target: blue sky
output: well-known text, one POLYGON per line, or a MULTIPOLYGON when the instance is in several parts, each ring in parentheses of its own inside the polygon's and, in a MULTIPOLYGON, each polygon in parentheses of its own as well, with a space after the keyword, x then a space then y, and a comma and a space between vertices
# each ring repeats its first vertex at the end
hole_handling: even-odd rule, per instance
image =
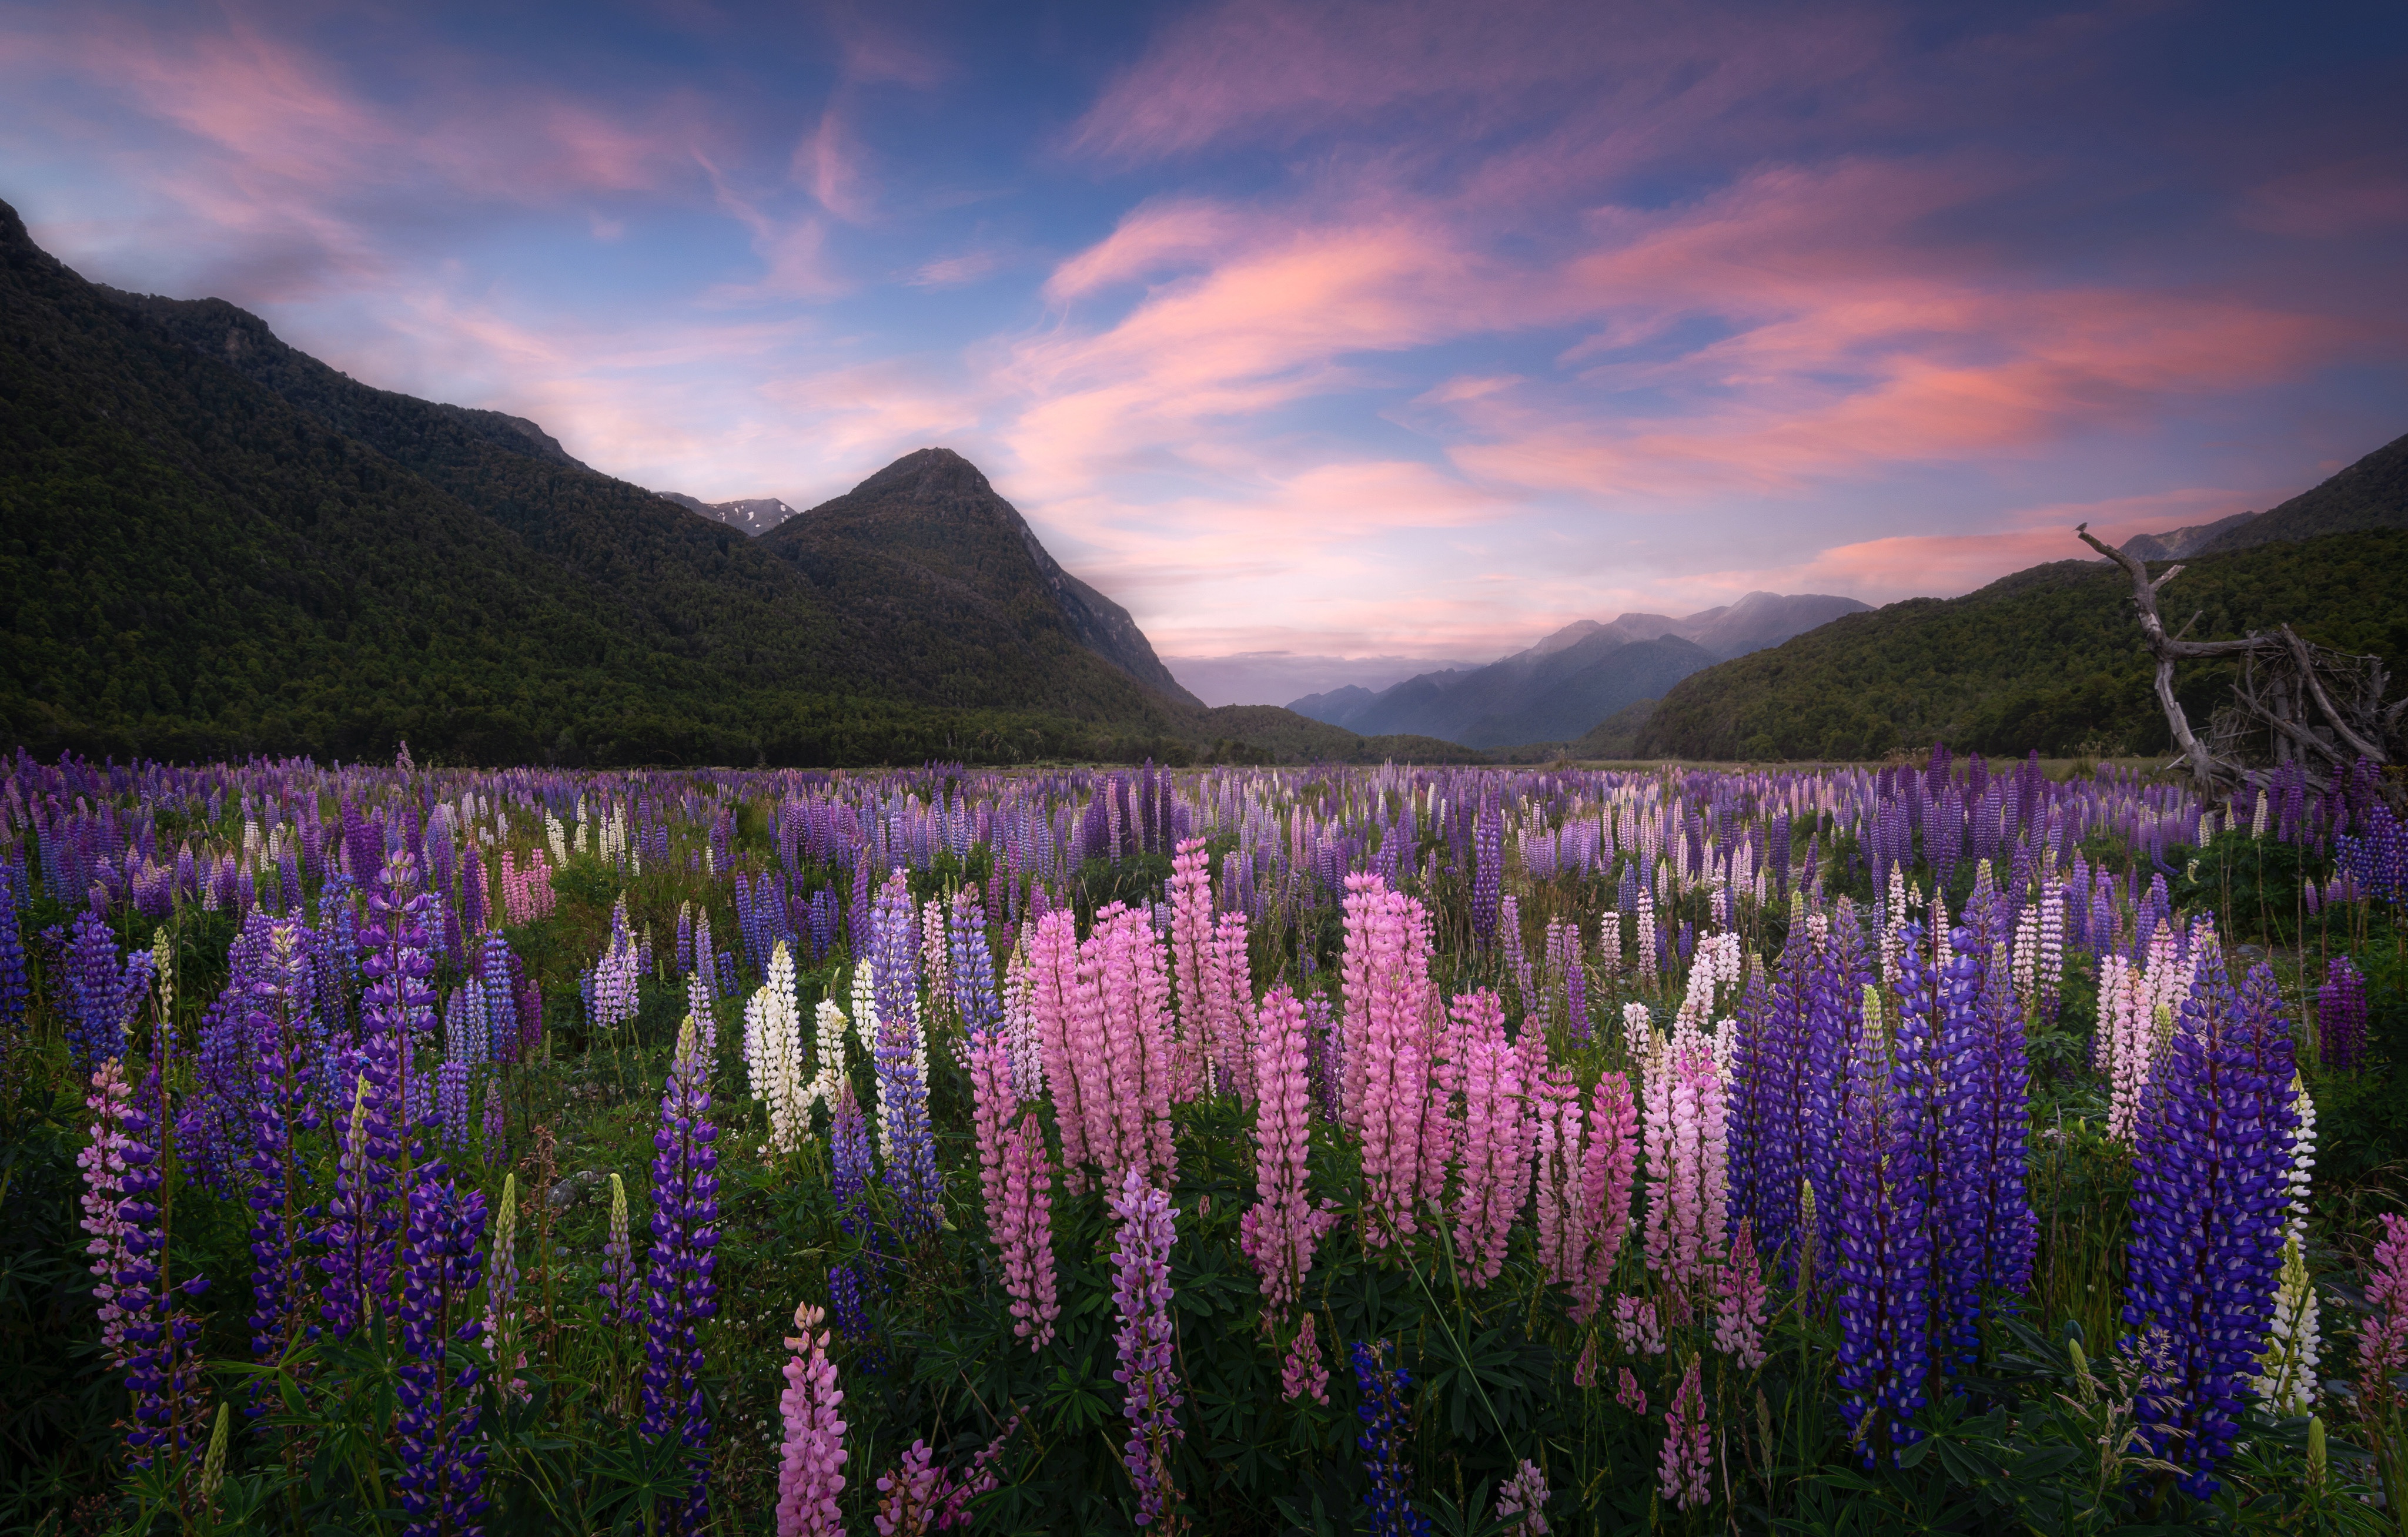
POLYGON ((99 281, 254 308, 292 342, 370 383, 534 417, 593 465, 654 489, 814 504, 918 446, 946 444, 978 462, 1067 564, 1128 606, 1168 657, 1212 697, 1267 699, 1511 650, 1573 619, 1709 607, 1757 588, 1894 598, 1959 592, 2033 562, 2074 554, 2073 521, 2124 534, 2266 506, 2408 430, 2408 27, 2397 6, 1487 6, 1343 1, 1311 6, 0 6, 0 187, 49 249, 99 281))

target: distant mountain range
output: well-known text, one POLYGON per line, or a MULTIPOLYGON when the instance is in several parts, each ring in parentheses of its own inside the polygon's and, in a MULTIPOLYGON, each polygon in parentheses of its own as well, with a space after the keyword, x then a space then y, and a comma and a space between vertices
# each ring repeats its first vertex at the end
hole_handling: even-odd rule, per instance
POLYGON ((1727 605, 1682 618, 1628 612, 1609 622, 1576 620, 1529 648, 1483 668, 1423 673, 1377 693, 1354 686, 1297 699, 1289 709, 1364 734, 1412 733, 1484 747, 1574 740, 1632 704, 1659 697, 1677 682, 1721 661, 1771 646, 1846 614, 1864 612, 1869 606, 1856 599, 1828 595, 1784 595, 1758 591, 1727 605))
POLYGON ((796 510, 776 498, 755 498, 710 503, 679 492, 661 492, 664 498, 687 509, 754 536, 765 534, 796 515, 796 510))
MULTIPOLYGON (((1639 755, 1713 759, 1868 758, 1943 739, 1956 747, 1995 754, 2164 751, 2169 742, 2124 572, 2110 562, 2082 557, 2026 569, 1957 599, 1913 599, 1849 618, 1682 679, 1649 711, 1630 745, 1639 755)), ((2402 436, 2273 510, 2128 540, 2124 548, 2148 561, 2183 561, 2186 569, 2160 594, 2167 616, 2197 639, 2227 638, 2287 621, 2313 641, 2385 659, 2396 693, 2408 675, 2408 438, 2402 436)), ((2195 723, 2229 696, 2229 668, 2190 663, 2178 672, 2178 694, 2195 723)))

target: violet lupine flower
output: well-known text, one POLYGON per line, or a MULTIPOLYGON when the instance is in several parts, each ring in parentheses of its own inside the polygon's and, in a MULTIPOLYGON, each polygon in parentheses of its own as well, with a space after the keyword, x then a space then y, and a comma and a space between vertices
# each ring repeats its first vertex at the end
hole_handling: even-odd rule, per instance
POLYGON ((112 1368, 125 1364, 125 1312, 120 1297, 134 1263, 128 1244, 132 1225, 126 1211, 129 1150, 138 1150, 128 1130, 132 1089, 125 1079, 121 1058, 106 1060, 92 1074, 92 1092, 86 1103, 93 1115, 90 1142, 76 1157, 84 1183, 82 1229, 92 1235, 85 1251, 91 1255, 104 1346, 112 1368))
POLYGON ((867 960, 872 968, 875 989, 875 1020, 864 1022, 878 1030, 889 1022, 909 1026, 917 1025, 920 950, 916 908, 905 872, 897 867, 878 892, 871 918, 867 960))
MULTIPOLYGON (((297 1279, 301 1183, 307 1178, 295 1142, 295 1131, 314 1131, 319 1121, 310 1070, 310 1042, 298 1014, 306 1004, 308 975, 307 931, 287 919, 271 930, 266 975, 254 988, 250 1024, 260 1045, 253 1098, 250 1246, 253 1261, 251 1329, 254 1359, 263 1363, 279 1360, 302 1331, 297 1279)), ((265 1383, 253 1396, 252 1413, 265 1412, 265 1383)))
POLYGON ((1712 1434, 1707 1420, 1701 1381, 1701 1358, 1692 1354, 1672 1402, 1665 1416, 1667 1432, 1659 1459, 1659 1493, 1679 1511, 1698 1508, 1711 1502, 1712 1434))
POLYGON ((1170 1314, 1169 1259, 1177 1213, 1162 1191, 1146 1183, 1142 1171, 1132 1165, 1108 1204, 1118 1221, 1118 1242, 1113 1255, 1115 1301, 1120 1327, 1115 1337, 1119 1364, 1112 1375, 1125 1388, 1124 1414, 1130 1427, 1123 1456, 1140 1501, 1134 1522, 1142 1528, 1165 1517, 1179 1498, 1169 1464, 1171 1444, 1184 1437, 1176 1414, 1182 1400, 1172 1361, 1175 1344, 1170 1314))
POLYGON ((1356 1440, 1371 1487, 1365 1496, 1372 1537, 1429 1537, 1433 1524, 1410 1504, 1412 1471, 1403 1459, 1402 1446, 1410 1426, 1410 1416, 1402 1399, 1411 1380, 1403 1366, 1386 1367, 1387 1342, 1356 1342, 1351 1348, 1358 1392, 1357 1415, 1366 1427, 1356 1440))
POLYGON ((128 1028, 150 983, 150 952, 140 949, 120 960, 113 935, 101 918, 87 911, 78 914, 61 969, 63 1000, 66 1015, 65 1036, 76 1070, 88 1073, 96 1063, 125 1055, 128 1028))
POLYGON ((2329 961, 2327 979, 2317 989, 2316 1040, 2323 1067, 2346 1072, 2363 1064, 2369 1008, 2363 974, 2347 956, 2329 961))
POLYGON ((1309 1396, 1318 1404, 1327 1404, 1327 1370, 1318 1346, 1314 1314, 1303 1313, 1297 1332, 1283 1360, 1282 1374, 1282 1392, 1283 1401, 1292 1402, 1302 1396, 1309 1396))
POLYGON ((699 1379, 703 1358, 698 1328, 716 1314, 715 1249, 718 1234, 716 1129, 709 1119, 709 1083, 691 1023, 682 1028, 662 1103, 661 1125, 654 1137, 652 1237, 647 1288, 647 1361, 641 1380, 642 1432, 655 1442, 675 1435, 686 1449, 693 1484, 686 1504, 669 1511, 665 1530, 675 1532, 698 1530, 708 1521, 708 1448, 712 1427, 699 1379))
POLYGON ((1909 1422, 1924 1403, 1929 1354, 1928 1289, 1932 1283, 1932 1259, 1921 1144, 1909 1131, 1877 1027, 1860 1031, 1848 1080, 1833 1213, 1827 1226, 1837 1250, 1832 1268, 1841 1333, 1838 1378, 1848 1398, 1850 1421, 1865 1427, 1862 1453, 1868 1467, 1920 1435, 1909 1422))
POLYGON ((1972 1217, 1956 1225, 1971 1239, 1968 1255, 1978 1261, 1968 1279, 1971 1285, 1999 1296, 2014 1296, 2027 1289, 2038 1233, 2027 1189, 2028 1122, 2028 1061, 2024 1018, 2015 996, 2003 936, 1995 929, 1984 934, 1957 931, 1951 943, 1957 955, 1977 954, 1984 961, 1981 986, 1973 1000, 1961 1080, 1961 1134, 1954 1139, 1952 1156, 1961 1173, 1961 1200, 1971 1209, 1972 1217))
POLYGON ((914 1060, 907 1025, 888 1021, 880 1027, 875 1059, 882 1120, 890 1134, 884 1176, 897 1202, 896 1231, 907 1245, 933 1236, 939 1227, 941 1194, 924 1084, 914 1060))
POLYGON ((1769 989, 1760 979, 1750 983, 1735 1021, 1728 1117, 1735 1210, 1750 1219, 1766 1250, 1777 1256, 1785 1274, 1795 1279, 1800 1245, 1799 1198, 1807 1171, 1812 1056, 1809 986, 1812 954, 1807 924, 1792 925, 1787 942, 1773 966, 1769 989))
POLYGON ((408 1239, 403 1264, 404 1287, 399 1314, 400 1360, 395 1389, 401 1470, 395 1487, 407 1515, 403 1537, 451 1537, 479 1532, 487 1502, 480 1493, 487 1453, 480 1433, 479 1369, 467 1363, 452 1366, 447 1357, 452 1344, 476 1345, 484 1331, 474 1299, 482 1268, 478 1243, 485 1223, 482 1193, 464 1192, 431 1165, 409 1192, 408 1239))
POLYGON ((840 1262, 831 1270, 831 1300, 839 1331, 849 1340, 865 1341, 870 1332, 865 1300, 864 1265, 874 1274, 879 1261, 871 1225, 868 1188, 876 1174, 867 1117, 860 1107, 849 1081, 840 1081, 834 1109, 831 1140, 833 1192, 841 1232, 862 1244, 862 1259, 840 1262))
POLYGON ((318 1262, 326 1278, 322 1293, 321 1318, 341 1338, 365 1326, 369 1309, 387 1292, 390 1255, 381 1236, 381 1224, 394 1171, 374 1156, 385 1113, 382 1099, 365 1072, 356 1078, 349 1112, 340 1118, 334 1188, 329 1201, 312 1211, 322 1223, 314 1236, 322 1252, 318 1262))
POLYGON ((1310 1269, 1319 1244, 1336 1219, 1331 1210, 1313 1210, 1307 1186, 1310 1100, 1305 1070, 1304 1011, 1283 983, 1265 997, 1256 1019, 1254 1079, 1258 1089, 1254 1131, 1257 1201, 1240 1218, 1240 1246, 1256 1270, 1270 1311, 1283 1317, 1300 1294, 1303 1276, 1310 1269))
POLYGON ((838 1414, 845 1397, 826 1350, 834 1336, 820 1328, 826 1315, 809 1302, 798 1305, 794 1320, 799 1333, 784 1340, 791 1356, 781 1369, 787 1385, 779 1399, 783 1433, 775 1516, 777 1537, 842 1537, 844 1528, 838 1500, 847 1482, 840 1470, 849 1459, 842 1440, 848 1424, 838 1414))
POLYGON ((2156 1456, 2187 1467, 2183 1487, 2202 1500, 2219 1486, 2211 1470, 2230 1450, 2258 1352, 2268 1333, 2282 1259, 2290 1146, 2298 1119, 2289 1088, 2294 1074, 2292 1040, 2270 969, 2255 967, 2237 996, 2226 979, 2219 950, 2202 944, 2173 1040, 2148 1087, 2136 1140, 2125 1321, 2136 1332, 2162 1335, 2166 1368, 2144 1387, 2139 1405, 2141 1440, 2156 1456))

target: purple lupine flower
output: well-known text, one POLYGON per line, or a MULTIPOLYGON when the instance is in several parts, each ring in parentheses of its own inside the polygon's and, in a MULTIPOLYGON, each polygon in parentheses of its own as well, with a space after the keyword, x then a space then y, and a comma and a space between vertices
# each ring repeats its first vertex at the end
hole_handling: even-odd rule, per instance
POLYGON ((125 1156, 137 1146, 128 1127, 133 1089, 125 1080, 122 1060, 111 1058, 92 1074, 92 1091, 86 1103, 93 1115, 89 1144, 77 1155, 84 1184, 82 1230, 92 1235, 84 1252, 90 1254, 104 1347, 112 1369, 125 1364, 124 1336, 126 1320, 121 1296, 134 1264, 127 1243, 132 1225, 127 1211, 126 1179, 132 1168, 125 1156))
POLYGON ((1502 891, 1503 858, 1503 825, 1501 810, 1492 793, 1485 794, 1475 822, 1473 840, 1472 922, 1475 940, 1484 946, 1491 943, 1497 934, 1502 891))
POLYGON ((492 1060, 496 1062, 514 1060, 519 1056, 520 1037, 512 969, 514 958, 500 930, 486 931, 479 983, 483 992, 484 1015, 492 1060))
POLYGON ((1170 1316, 1169 1259, 1177 1213, 1162 1191, 1149 1185, 1139 1166, 1129 1167, 1120 1192, 1107 1203, 1118 1221, 1118 1240, 1113 1255, 1115 1302, 1120 1327, 1115 1337, 1119 1364, 1112 1376, 1125 1388, 1124 1415, 1130 1428, 1123 1457, 1139 1498, 1135 1524, 1142 1528, 1163 1518, 1179 1498, 1169 1467, 1170 1444, 1184 1437, 1176 1416, 1182 1400, 1172 1360, 1175 1344, 1170 1316))
POLYGON ((1411 1378, 1401 1364, 1391 1369, 1384 1364, 1389 1342, 1355 1342, 1350 1350, 1358 1389, 1357 1415, 1366 1427, 1356 1440, 1371 1487, 1365 1496, 1373 1537, 1426 1537, 1434 1530, 1428 1517, 1414 1510, 1411 1503, 1412 1473, 1401 1453, 1411 1418, 1402 1399, 1411 1378))
POLYGON ((175 1302, 175 1292, 195 1297, 208 1287, 207 1276, 197 1275, 172 1289, 166 1272, 166 1239, 158 1204, 150 1197, 165 1183, 165 1150, 151 1140, 158 1127, 172 1124, 157 1069, 129 1104, 122 1118, 123 1200, 119 1206, 125 1264, 120 1274, 115 1300, 121 1311, 133 1409, 126 1437, 130 1464, 147 1469, 160 1450, 179 1458, 188 1448, 187 1417, 198 1403, 199 1363, 193 1346, 200 1322, 175 1302))
MULTIPOLYGON (((294 1132, 314 1130, 318 1123, 310 1068, 310 1043, 303 1017, 309 976, 306 929, 289 919, 278 922, 271 932, 267 971, 252 990, 251 1028, 261 1041, 253 1095, 250 1247, 253 1261, 251 1329, 254 1359, 265 1364, 280 1359, 303 1331, 296 1277, 300 1186, 307 1177, 294 1132)), ((263 1380, 252 1395, 251 1413, 265 1412, 266 1385, 263 1380)))
POLYGON ((87 911, 77 915, 62 969, 66 1039, 77 1071, 86 1074, 99 1062, 125 1055, 128 1029, 150 982, 150 952, 139 949, 120 961, 114 936, 101 918, 87 911))
POLYGON ((915 909, 905 873, 897 868, 879 891, 872 913, 867 957, 874 978, 875 1019, 867 1023, 879 1031, 889 1022, 907 1025, 916 1022, 920 946, 915 909))
POLYGON ((862 1244, 862 1259, 843 1261, 831 1269, 831 1302, 839 1331, 849 1341, 865 1342, 870 1333, 865 1293, 865 1264, 874 1275, 877 1260, 867 1192, 876 1174, 867 1120, 848 1080, 839 1080, 831 1132, 832 1182, 840 1231, 862 1244))
POLYGON ((2147 1087, 2137 1129, 2124 1319, 2146 1349, 2162 1349, 2165 1363, 2143 1388, 2139 1413, 2142 1444, 2156 1456, 2187 1467, 2183 1487, 2202 1500, 2219 1487, 2212 1469, 2231 1448, 2258 1354, 2267 1338, 2283 1252, 2290 1145, 2297 1125, 2292 1040, 2272 972, 2261 962, 2235 995, 2215 946, 2201 945, 2172 1042, 2147 1087))
POLYGON ((1958 1133, 1952 1141, 1952 1157, 1971 1217, 1958 1224, 1973 1242, 1968 1259, 1978 1259, 1965 1284, 1998 1297, 2018 1296, 2027 1288, 2037 1243, 2036 1222, 2028 1193, 2029 1070, 2024 1014, 2014 989, 2006 923, 1994 915, 1988 928, 1970 933, 1960 929, 1951 938, 1956 952, 1980 961, 1980 986, 1970 1001, 1952 994, 1952 1004, 1964 1013, 1967 1032, 1966 1048, 1956 1091, 1964 1096, 1958 1133))
POLYGON ((324 1277, 320 1316, 339 1338, 364 1327, 369 1311, 385 1295, 390 1278, 390 1254, 382 1228, 394 1170, 375 1156, 374 1147, 392 1139, 381 1126, 387 1112, 371 1077, 363 1071, 356 1075, 351 1103, 336 1121, 337 1144, 334 1188, 328 1201, 311 1213, 321 1223, 313 1236, 322 1250, 319 1264, 324 1277))
POLYGON ((939 1227, 941 1193, 924 1085, 913 1055, 909 1025, 890 1020, 880 1025, 875 1060, 882 1123, 889 1136, 884 1178, 897 1200, 896 1231, 907 1245, 934 1235, 939 1227))
POLYGON ((708 1449, 712 1427, 699 1379, 703 1358, 698 1328, 716 1314, 715 1254, 718 1221, 716 1130, 709 1118, 708 1077, 693 1028, 682 1027, 664 1097, 652 1171, 653 1210, 647 1285, 647 1362, 641 1378, 642 1433, 656 1442, 674 1435, 686 1450, 692 1486, 686 1503, 670 1511, 664 1529, 671 1532, 696 1531, 708 1521, 708 1449))
POLYGON ((24 950, 21 932, 18 885, 23 876, 13 854, 0 859, 0 1065, 5 1065, 8 1050, 23 1021, 30 993, 24 950))
POLYGON ((983 916, 968 888, 955 892, 949 909, 948 946, 953 1001, 963 1024, 966 1037, 974 1040, 1002 1025, 1003 1013, 995 980, 992 953, 984 932, 983 916))
POLYGON ((2329 1069, 2347 1071, 2363 1065, 2369 1011, 2364 975, 2347 956, 2333 958, 2329 963, 2327 979, 2317 989, 2316 1040, 2322 1065, 2329 1069))
POLYGON ((1924 1403, 1928 1359, 1932 1255, 1920 1140, 1908 1132, 1878 1028, 1859 1030, 1847 1085, 1832 1219, 1826 1225, 1836 1248, 1831 1275, 1841 1330, 1838 1381, 1847 1395, 1849 1423, 1869 1426, 1862 1452, 1868 1467, 1881 1459, 1883 1453, 1918 1439, 1909 1420, 1924 1403))
POLYGON ((408 1516, 403 1537, 466 1537, 479 1531, 487 1503, 480 1491, 487 1453, 480 1430, 479 1368, 469 1363, 452 1366, 447 1354, 452 1344, 477 1345, 484 1331, 474 1297, 482 1268, 479 1245, 486 1206, 481 1192, 465 1192, 430 1165, 410 1191, 399 1320, 400 1359, 396 1386, 400 1472, 395 1486, 408 1516))
POLYGON ((1807 924, 1793 924, 1785 946, 1774 963, 1769 989, 1760 978, 1752 981, 1742 999, 1734 1031, 1731 1100, 1729 1117, 1735 1215, 1748 1218, 1766 1251, 1778 1254, 1784 1270, 1795 1278, 1802 1237, 1799 1228, 1801 1183, 1808 1172, 1808 1110, 1811 1099, 1810 983, 1813 956, 1807 924))

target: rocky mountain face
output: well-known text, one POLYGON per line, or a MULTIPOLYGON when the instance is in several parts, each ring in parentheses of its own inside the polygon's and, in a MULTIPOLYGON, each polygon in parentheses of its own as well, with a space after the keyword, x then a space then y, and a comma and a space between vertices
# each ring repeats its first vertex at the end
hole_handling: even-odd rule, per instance
POLYGON ((2262 515, 2253 511, 2246 511, 2204 524, 2189 525, 2162 533, 2133 535, 2118 548, 2144 562, 2181 560, 2187 558, 2217 543, 2221 538, 2247 527, 2262 515))
POLYGON ((778 498, 751 498, 714 503, 706 503, 684 493, 662 492, 665 499, 699 515, 754 536, 764 534, 796 515, 796 510, 778 498))
POLYGON ((1658 698, 1674 684, 1719 661, 1770 646, 1868 605, 1848 597, 1751 592, 1735 603, 1684 617, 1627 613, 1611 621, 1576 620, 1524 650, 1483 668, 1443 670, 1415 676, 1377 693, 1354 686, 1297 699, 1289 708, 1364 734, 1412 733, 1484 747, 1573 740, 1638 702, 1658 698))

